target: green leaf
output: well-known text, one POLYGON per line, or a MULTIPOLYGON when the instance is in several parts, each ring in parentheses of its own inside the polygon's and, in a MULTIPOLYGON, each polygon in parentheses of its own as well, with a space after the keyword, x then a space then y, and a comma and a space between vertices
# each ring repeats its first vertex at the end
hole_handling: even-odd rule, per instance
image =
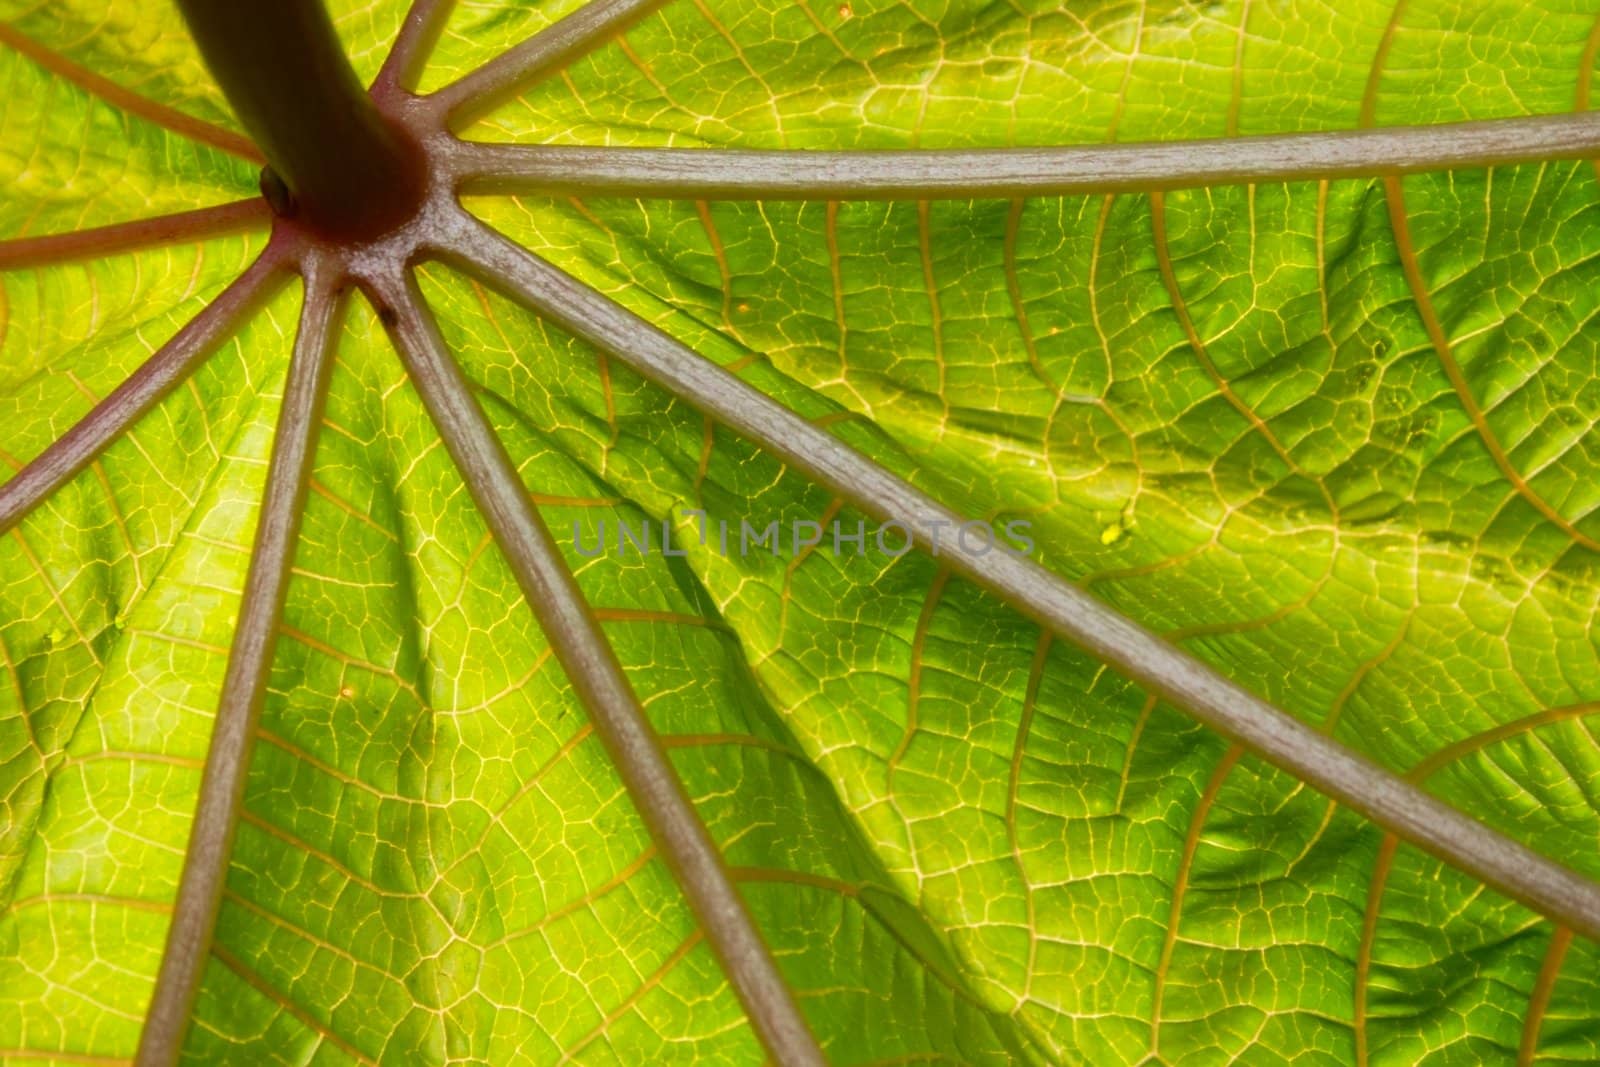
MULTIPOLYGON (((1557 161, 1412 174, 1071 197, 837 203, 474 194, 468 210, 965 516, 1029 524, 1042 563, 1332 738, 1581 875, 1600 879, 1600 476, 1600 180, 1592 163, 1557 161)), ((456 265, 421 266, 421 294, 575 576, 830 1062, 1387 1064, 1584 1063, 1600 1058, 1596 945, 1275 769, 924 553, 887 553, 872 542, 877 519, 456 265), (715 530, 773 523, 866 528, 866 549, 719 552, 715 530), (620 551, 616 525, 670 527, 683 556, 620 551)), ((344 317, 220 914, 183 1058, 196 1063, 760 1063, 765 1054, 741 1004, 372 306, 357 298, 344 317)), ((1600 27, 1593 1, 1363 4, 1027 4, 675 0, 489 110, 461 135, 492 142, 837 150, 1139 142, 1452 122, 1586 110, 1600 27)), ((160 967, 240 602, 303 288, 274 289, 203 365, 0 543, 0 1063, 120 1061, 134 1055, 160 967)), ((251 198, 259 166, 171 6, 1 3, 0 239, 69 233, 251 198)), ((249 219, 86 254, 21 258, 0 277, 0 475, 33 461, 247 267, 269 228, 249 219)), ((467 75, 580 6, 464 0, 452 9, 418 85, 431 92, 467 75)), ((376 76, 406 5, 331 5, 361 78, 376 76)))

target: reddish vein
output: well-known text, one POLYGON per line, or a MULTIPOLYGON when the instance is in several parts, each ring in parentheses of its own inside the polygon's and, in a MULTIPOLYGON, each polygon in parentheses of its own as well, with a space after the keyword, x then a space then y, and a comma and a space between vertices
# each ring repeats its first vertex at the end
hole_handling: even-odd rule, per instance
MULTIPOLYGON (((1551 724, 1578 719, 1600 712, 1600 702, 1585 702, 1540 711, 1469 736, 1442 748, 1414 765, 1407 775, 1410 780, 1421 783, 1452 763, 1490 746, 1551 724)), ((1372 870, 1361 938, 1357 956, 1354 1021, 1358 1064, 1363 1067, 1367 1064, 1366 1004, 1372 956, 1381 906, 1397 849, 1398 839, 1392 834, 1385 834, 1372 870)), ((1537 983, 1529 1009, 1539 1007, 1539 987, 1537 983)), ((1549 979, 1552 986, 1557 974, 1552 974, 1549 979)), ((1559 973, 1559 954, 1554 965, 1559 973)))
MULTIPOLYGON (((1197 719, 1387 829, 1546 915, 1600 940, 1600 885, 1541 855, 1431 796, 1410 782, 1265 701, 1028 558, 998 549, 982 552, 945 537, 942 558, 949 567, 1138 682, 1162 694, 1197 719)), ((931 550, 940 529, 963 522, 960 516, 605 296, 476 221, 463 218, 462 232, 452 235, 439 250, 509 296, 632 367, 640 374, 688 401, 870 515, 909 524, 924 550, 931 550)))
POLYGON ((589 147, 461 142, 453 164, 469 190, 707 199, 918 199, 1136 192, 1202 186, 1357 177, 1600 156, 1600 114, 1579 113, 1432 125, 1194 140, 1026 148, 827 151, 589 147))
POLYGON ((0 241, 0 271, 34 268, 72 260, 97 258, 129 251, 203 240, 250 229, 263 223, 271 216, 265 200, 255 198, 221 205, 77 231, 0 241))
POLYGON ((412 381, 543 629, 608 751, 640 815, 673 873, 747 1012, 754 1031, 777 1063, 818 1066, 825 1062, 765 942, 728 875, 720 853, 685 790, 611 646, 513 464, 450 355, 409 271, 403 278, 383 275, 365 279, 412 381))
POLYGON ((1552 933, 1545 957, 1531 993, 1517 1060, 1517 1067, 1532 1067, 1537 1057, 1540 1033, 1573 936, 1572 930, 1558 926, 1552 933))
POLYGON ((313 256, 307 261, 304 304, 276 434, 248 574, 208 753, 173 919, 138 1052, 137 1067, 168 1067, 177 1063, 211 947, 243 799, 244 787, 292 566, 337 333, 342 298, 313 256))
POLYGON ((264 163, 265 159, 251 141, 244 136, 149 99, 97 74, 23 35, 11 24, 0 21, 0 42, 36 63, 51 73, 66 79, 90 94, 133 116, 256 164, 264 163))
MULTIPOLYGON (((1453 349, 1452 343, 1438 314, 1422 271, 1410 228, 1403 186, 1398 177, 1389 177, 1384 184, 1390 221, 1403 271, 1420 318, 1445 374, 1485 448, 1502 475, 1532 508, 1575 543, 1592 552, 1600 552, 1600 542, 1582 531, 1534 488, 1515 465, 1501 440, 1489 422, 1487 412, 1478 401, 1453 349)), ((1600 117, 1588 112, 1583 117, 1600 117)))
POLYGON ((199 366, 217 345, 237 328, 266 295, 280 275, 281 257, 269 249, 240 277, 210 303, 115 390, 0 489, 0 534, 11 529, 55 490, 65 484, 199 366))

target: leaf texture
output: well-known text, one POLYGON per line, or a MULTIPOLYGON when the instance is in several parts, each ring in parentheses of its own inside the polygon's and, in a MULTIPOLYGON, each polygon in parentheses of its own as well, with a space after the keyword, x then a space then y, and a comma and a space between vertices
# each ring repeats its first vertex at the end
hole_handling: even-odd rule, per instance
MULTIPOLYGON (((964 514, 1029 523, 1042 561, 1262 695, 1515 839, 1600 878, 1599 393, 1600 191, 1591 163, 1552 163, 1410 176, 1006 202, 786 203, 475 197, 468 209, 964 514)), ((608 358, 449 267, 426 265, 420 283, 446 338, 572 568, 833 1063, 1578 1064, 1600 1057, 1598 950, 1240 751, 920 553, 871 552, 874 521, 608 358), (700 523, 866 526, 869 550, 721 553, 700 523), (671 530, 683 556, 583 550, 619 523, 671 530)), ((763 1052, 368 304, 354 300, 344 325, 217 935, 184 1057, 193 1063, 755 1063, 763 1052)), ((677 0, 464 128, 467 138, 528 143, 854 149, 1166 140, 1556 113, 1587 107, 1600 23, 1593 0, 1400 4, 816 2, 677 0)), ((133 1054, 159 962, 244 575, 300 293, 281 287, 196 374, 0 544, 0 1062, 120 1062, 133 1054)), ((249 197, 257 167, 163 115, 235 130, 171 8, 73 2, 0 8, 35 54, 5 46, 0 237, 60 233, 249 197), (150 106, 120 107, 39 50, 106 77, 150 106)), ((10 472, 34 457, 250 263, 265 227, 0 273, 0 458, 10 472)), ((421 87, 447 85, 578 6, 461 0, 446 22, 421 87)), ((338 27, 363 78, 375 75, 404 4, 335 4, 338 27)))

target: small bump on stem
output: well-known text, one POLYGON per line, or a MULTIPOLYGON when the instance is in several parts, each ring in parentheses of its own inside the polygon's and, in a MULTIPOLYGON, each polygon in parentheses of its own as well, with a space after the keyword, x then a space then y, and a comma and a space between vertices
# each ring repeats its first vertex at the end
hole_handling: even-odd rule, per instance
POLYGON ((296 212, 296 203, 293 193, 274 169, 269 166, 261 170, 259 186, 261 193, 275 216, 282 218, 292 218, 296 212))

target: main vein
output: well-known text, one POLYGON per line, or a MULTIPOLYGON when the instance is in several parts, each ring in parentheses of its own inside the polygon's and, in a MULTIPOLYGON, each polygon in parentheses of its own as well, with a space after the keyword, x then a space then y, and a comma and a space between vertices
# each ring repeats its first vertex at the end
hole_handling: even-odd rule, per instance
POLYGON ((427 98, 428 104, 458 124, 471 119, 539 77, 553 72, 623 31, 639 19, 662 6, 666 0, 593 0, 472 72, 436 91, 427 98))
POLYGON ((246 318, 282 276, 282 256, 270 247, 260 258, 92 410, 0 488, 0 533, 6 532, 85 467, 196 368, 246 318))
POLYGON ((411 379, 565 671, 591 719, 637 809, 675 877, 746 1010, 756 1034, 777 1063, 804 1067, 825 1062, 757 927, 728 876, 722 857, 677 775, 609 643, 514 466, 448 351, 410 273, 403 278, 381 276, 367 281, 411 379))
POLYGON ((1028 558, 1001 550, 978 552, 960 539, 937 541, 938 531, 960 525, 964 518, 610 299, 483 225, 475 223, 442 251, 481 279, 698 407, 872 516, 907 523, 924 549, 938 553, 949 567, 1210 726, 1388 830, 1539 911, 1600 941, 1600 885, 1541 855, 1437 799, 1401 777, 1265 701, 1028 558))
POLYGON ((1138 143, 1013 148, 830 151, 589 147, 461 142, 453 148, 453 166, 468 191, 701 199, 891 199, 980 198, 1134 192, 1191 187, 1375 176, 1526 162, 1600 157, 1600 113, 1580 113, 1416 126, 1138 143))
POLYGON ((91 259, 181 242, 197 242, 260 226, 272 216, 265 200, 258 197, 224 204, 80 230, 0 240, 0 271, 33 268, 80 259, 91 259))
POLYGON ((73 83, 86 92, 127 113, 200 143, 208 145, 252 163, 264 162, 261 153, 247 137, 140 95, 90 70, 24 35, 11 24, 0 21, 0 42, 26 57, 51 73, 73 83))
POLYGON ((384 92, 396 89, 411 91, 420 77, 427 60, 454 7, 454 0, 413 0, 402 23, 396 38, 374 82, 374 92, 384 92))
POLYGON ((342 298, 313 255, 306 259, 304 304, 279 420, 245 588, 204 771, 173 918, 138 1052, 137 1067, 170 1067, 177 1062, 210 951, 243 800, 243 792, 294 555, 332 361, 342 298))

